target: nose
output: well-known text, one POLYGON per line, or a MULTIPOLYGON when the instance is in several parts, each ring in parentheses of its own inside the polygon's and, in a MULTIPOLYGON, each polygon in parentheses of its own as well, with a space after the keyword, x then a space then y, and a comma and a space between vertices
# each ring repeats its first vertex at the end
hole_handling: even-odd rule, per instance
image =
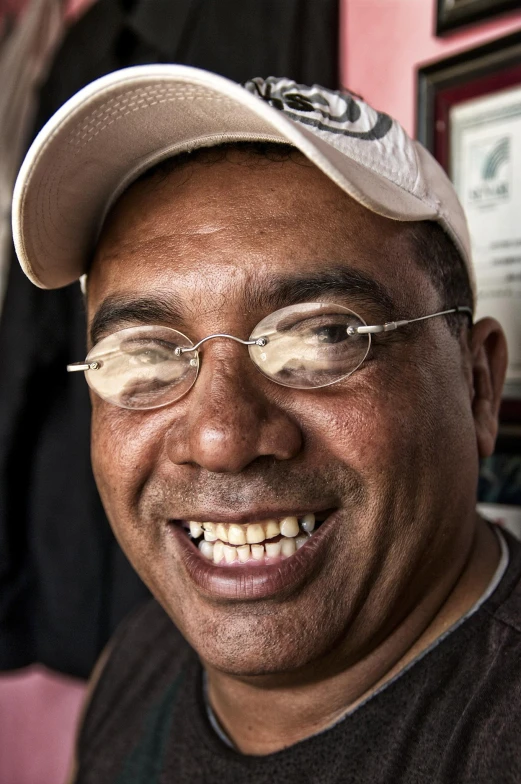
POLYGON ((215 473, 238 473, 259 457, 271 456, 278 460, 287 460, 297 455, 302 447, 302 434, 297 422, 266 393, 266 384, 271 384, 260 375, 251 362, 243 346, 213 346, 204 352, 198 379, 184 400, 183 411, 169 435, 167 445, 168 459, 177 464, 193 464, 215 473))

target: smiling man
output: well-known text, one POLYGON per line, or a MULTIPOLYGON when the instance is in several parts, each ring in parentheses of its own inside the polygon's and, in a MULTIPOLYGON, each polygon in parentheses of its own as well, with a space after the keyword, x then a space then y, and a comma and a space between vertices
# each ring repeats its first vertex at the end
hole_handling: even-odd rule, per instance
POLYGON ((117 539, 156 599, 137 611, 115 636, 101 662, 78 742, 77 783, 256 782, 516 782, 521 776, 518 746, 521 554, 519 544, 478 517, 475 510, 478 459, 493 452, 506 358, 505 339, 498 323, 488 318, 473 324, 474 286, 465 218, 449 181, 433 159, 393 121, 355 97, 274 79, 251 81, 244 89, 212 74, 177 66, 146 66, 111 74, 78 94, 43 128, 21 169, 14 200, 14 231, 20 262, 35 284, 52 289, 84 276, 90 341, 87 358, 68 367, 85 373, 93 394, 92 457, 98 487, 117 539))

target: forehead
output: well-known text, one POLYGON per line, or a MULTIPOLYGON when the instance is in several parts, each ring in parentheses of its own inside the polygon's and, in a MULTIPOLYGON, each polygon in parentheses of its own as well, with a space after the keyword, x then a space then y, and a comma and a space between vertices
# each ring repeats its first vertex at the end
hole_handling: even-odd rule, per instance
POLYGON ((235 150, 215 162, 190 162, 166 174, 158 174, 137 183, 118 201, 104 228, 89 276, 89 316, 104 297, 170 291, 187 300, 225 292, 228 303, 240 297, 246 287, 265 284, 291 273, 312 274, 327 266, 342 264, 373 278, 395 292, 398 299, 409 298, 407 291, 418 292, 418 286, 429 289, 429 282, 413 262, 406 226, 374 214, 350 198, 304 157, 297 152, 288 159, 276 161, 235 150))

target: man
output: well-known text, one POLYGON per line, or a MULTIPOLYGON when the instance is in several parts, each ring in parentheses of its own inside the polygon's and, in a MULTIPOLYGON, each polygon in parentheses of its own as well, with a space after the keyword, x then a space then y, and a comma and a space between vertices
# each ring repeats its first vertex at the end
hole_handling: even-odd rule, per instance
POLYGON ((520 546, 475 515, 478 458, 492 453, 506 359, 505 339, 498 323, 489 318, 472 325, 473 283, 468 233, 456 195, 439 166, 393 121, 355 97, 274 79, 250 81, 246 90, 212 74, 176 66, 147 66, 114 73, 78 93, 41 132, 22 167, 14 198, 14 235, 21 264, 37 286, 58 287, 83 277, 90 337, 88 356, 68 369, 84 371, 93 393, 92 455, 97 484, 116 537, 157 600, 134 614, 113 639, 101 663, 79 738, 76 782, 86 782, 515 782, 521 775, 517 740, 520 546))

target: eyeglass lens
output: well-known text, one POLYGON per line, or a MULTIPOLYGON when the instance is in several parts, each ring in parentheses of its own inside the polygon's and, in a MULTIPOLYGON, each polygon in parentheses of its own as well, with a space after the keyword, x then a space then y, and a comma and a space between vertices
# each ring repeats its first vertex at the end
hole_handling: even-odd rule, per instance
POLYGON ((255 328, 250 337, 252 341, 264 336, 269 340, 264 348, 255 344, 248 347, 252 359, 262 373, 282 385, 305 389, 323 387, 334 383, 352 373, 365 360, 370 344, 369 336, 356 334, 356 329, 366 323, 356 314, 343 306, 321 303, 305 303, 281 309, 263 319, 255 328))
POLYGON ((86 358, 87 363, 96 362, 98 366, 96 370, 88 370, 84 373, 91 388, 102 398, 121 407, 135 409, 149 409, 163 406, 186 394, 198 377, 199 357, 197 352, 176 356, 175 351, 178 347, 187 348, 193 345, 187 337, 173 329, 154 326, 143 326, 125 329, 108 336, 95 345, 86 358))
MULTIPOLYGON (((335 383, 355 371, 366 358, 370 345, 370 336, 357 334, 356 328, 366 324, 358 315, 343 306, 321 303, 303 303, 278 310, 261 321, 252 332, 250 339, 267 338, 267 345, 249 345, 248 349, 253 362, 264 375, 281 385, 304 389, 318 388, 335 383)), ((195 350, 176 355, 176 348, 190 348, 194 345, 185 335, 171 328, 155 326, 141 326, 118 331, 97 343, 85 358, 87 363, 97 362, 97 369, 84 372, 89 385, 102 398, 121 407, 133 409, 152 409, 171 403, 185 395, 196 381, 199 368, 199 352, 195 350)))

